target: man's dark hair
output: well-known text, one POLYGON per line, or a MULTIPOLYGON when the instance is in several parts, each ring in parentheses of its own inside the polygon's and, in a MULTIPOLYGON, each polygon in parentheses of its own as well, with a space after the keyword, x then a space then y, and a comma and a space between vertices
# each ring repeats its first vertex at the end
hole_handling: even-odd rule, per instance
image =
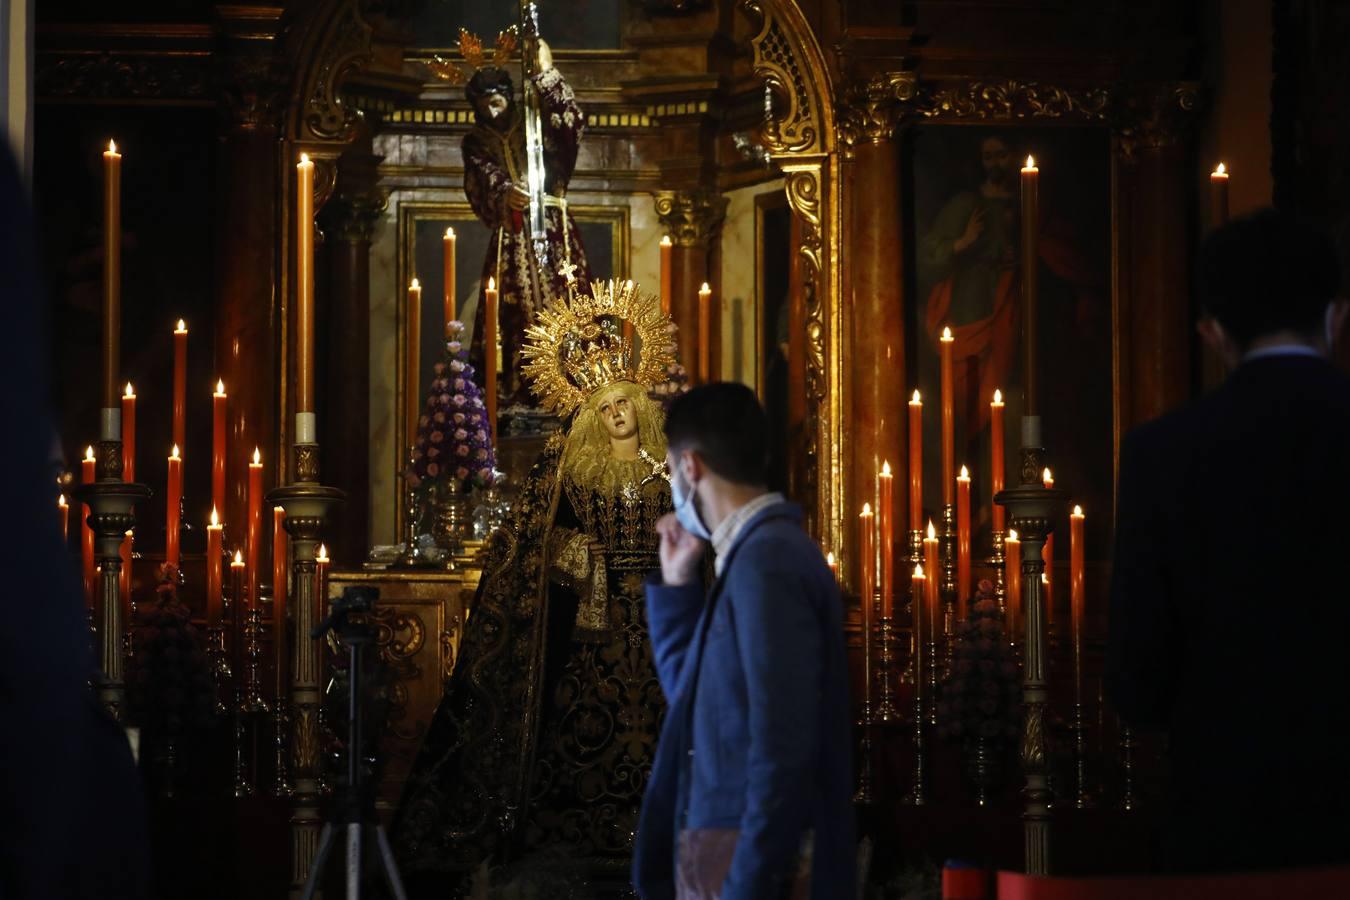
POLYGON ((665 431, 669 449, 673 451, 694 450, 715 474, 734 483, 757 486, 767 484, 768 453, 766 416, 753 391, 740 383, 718 382, 695 388, 674 400, 666 416, 665 431))
POLYGON ((1221 226, 1206 239, 1201 248, 1197 274, 1203 311, 1217 320, 1234 340, 1245 347, 1264 335, 1287 330, 1305 334, 1320 334, 1326 307, 1336 297, 1341 281, 1340 265, 1333 244, 1324 233, 1273 209, 1264 209, 1221 226))

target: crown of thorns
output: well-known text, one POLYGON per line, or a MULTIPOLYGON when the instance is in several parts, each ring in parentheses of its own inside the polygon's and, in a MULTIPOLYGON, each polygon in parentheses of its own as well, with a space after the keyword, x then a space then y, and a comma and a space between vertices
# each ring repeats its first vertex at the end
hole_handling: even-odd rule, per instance
POLYGON ((480 37, 461 27, 459 33, 458 48, 463 60, 463 65, 444 59, 438 55, 427 65, 438 78, 456 85, 463 84, 477 72, 487 66, 500 68, 507 62, 518 45, 516 25, 498 33, 489 63, 480 37))

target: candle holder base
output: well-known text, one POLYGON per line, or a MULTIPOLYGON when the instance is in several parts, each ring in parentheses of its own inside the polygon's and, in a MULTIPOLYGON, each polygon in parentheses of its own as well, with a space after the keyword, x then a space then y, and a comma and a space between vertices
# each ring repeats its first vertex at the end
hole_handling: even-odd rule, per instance
POLYGON ((885 725, 901 721, 902 716, 896 703, 895 650, 897 641, 893 619, 883 617, 881 623, 880 650, 877 676, 880 683, 879 700, 874 722, 885 725))

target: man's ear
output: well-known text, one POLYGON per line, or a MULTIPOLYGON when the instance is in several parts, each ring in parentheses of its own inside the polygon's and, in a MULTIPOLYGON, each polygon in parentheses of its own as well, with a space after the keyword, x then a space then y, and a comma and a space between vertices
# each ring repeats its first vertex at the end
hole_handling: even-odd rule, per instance
POLYGON ((703 479, 707 471, 706 466, 698 452, 692 449, 680 450, 680 465, 687 481, 691 484, 695 483, 703 479))

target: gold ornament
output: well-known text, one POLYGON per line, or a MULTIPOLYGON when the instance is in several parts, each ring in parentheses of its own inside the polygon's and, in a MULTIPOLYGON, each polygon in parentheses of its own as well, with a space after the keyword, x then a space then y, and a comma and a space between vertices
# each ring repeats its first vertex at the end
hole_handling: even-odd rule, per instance
MULTIPOLYGON (((463 84, 477 71, 485 67, 485 56, 481 38, 461 27, 459 34, 458 48, 466 66, 461 66, 438 55, 427 65, 437 77, 456 85, 463 84)), ((507 63, 518 44, 515 25, 498 33, 490 66, 500 68, 507 63)))
POLYGON ((647 389, 664 380, 669 366, 674 363, 673 326, 654 295, 642 294, 634 282, 613 280, 592 282, 588 291, 576 281, 569 282, 568 297, 558 299, 537 314, 534 323, 526 329, 523 369, 542 405, 563 417, 575 411, 594 391, 619 381, 631 381, 647 389), (636 337, 636 347, 628 335, 636 337), (631 326, 626 334, 624 324, 631 326))

